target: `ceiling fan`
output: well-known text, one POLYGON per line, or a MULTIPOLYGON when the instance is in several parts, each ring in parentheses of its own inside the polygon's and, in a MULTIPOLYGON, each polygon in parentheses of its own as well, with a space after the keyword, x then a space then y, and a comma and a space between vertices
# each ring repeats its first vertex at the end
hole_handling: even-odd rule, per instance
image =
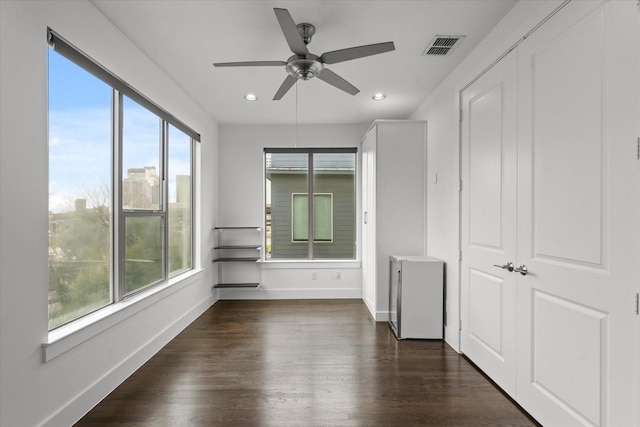
POLYGON ((308 51, 307 46, 316 30, 312 24, 302 23, 296 25, 287 9, 273 8, 285 38, 291 50, 294 54, 285 61, 257 61, 214 63, 215 67, 269 66, 285 66, 288 75, 274 96, 273 100, 280 100, 296 82, 298 79, 307 80, 316 77, 352 95, 358 94, 359 90, 349 82, 327 68, 324 64, 333 64, 395 50, 394 42, 387 42, 348 48, 323 53, 319 56, 313 54, 308 51))

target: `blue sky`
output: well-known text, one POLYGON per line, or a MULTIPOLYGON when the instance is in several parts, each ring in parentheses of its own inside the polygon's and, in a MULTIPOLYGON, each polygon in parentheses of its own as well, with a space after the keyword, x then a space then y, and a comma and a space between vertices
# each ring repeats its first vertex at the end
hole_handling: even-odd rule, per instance
POLYGON ((96 78, 51 49, 49 49, 49 108, 52 110, 63 110, 72 109, 80 105, 86 108, 102 108, 109 107, 111 96, 111 88, 100 80, 96 78), (105 99, 109 104, 105 105, 105 99))
MULTIPOLYGON (((111 157, 111 114, 112 88, 49 48, 49 199, 50 210, 57 212, 72 210, 75 199, 95 195, 97 189, 110 183, 111 157)), ((159 118, 131 100, 125 98, 124 111, 124 135, 123 164, 125 172, 127 168, 149 166, 159 167, 159 118)), ((170 189, 169 202, 175 200, 174 182, 176 174, 189 174, 189 137, 170 126, 170 164, 169 179, 170 189)))

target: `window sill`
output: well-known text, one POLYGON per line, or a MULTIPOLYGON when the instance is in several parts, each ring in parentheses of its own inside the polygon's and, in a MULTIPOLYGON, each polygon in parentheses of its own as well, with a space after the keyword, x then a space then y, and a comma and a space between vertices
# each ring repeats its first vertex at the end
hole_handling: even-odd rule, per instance
POLYGON ((312 261, 306 260, 266 260, 261 263, 263 269, 361 269, 361 262, 356 260, 316 260, 312 261))
POLYGON ((68 324, 60 327, 48 333, 47 341, 42 346, 44 363, 48 362, 132 316, 179 290, 195 282, 201 278, 203 269, 195 269, 170 279, 167 283, 153 287, 147 291, 117 303, 107 306, 68 324))

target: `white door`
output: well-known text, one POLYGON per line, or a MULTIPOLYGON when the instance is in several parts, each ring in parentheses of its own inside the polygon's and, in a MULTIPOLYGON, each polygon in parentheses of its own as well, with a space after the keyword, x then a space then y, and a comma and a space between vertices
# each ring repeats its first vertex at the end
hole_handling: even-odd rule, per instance
POLYGON ((638 197, 637 161, 635 155, 639 116, 637 82, 640 77, 638 67, 637 6, 635 1, 573 1, 519 46, 518 53, 518 235, 517 264, 528 267, 528 275, 518 277, 518 361, 517 400, 544 426, 631 426, 637 423, 638 320, 635 311, 638 257, 637 243, 638 197))
POLYGON ((461 270, 461 309, 462 321, 461 350, 508 393, 514 397, 516 382, 516 275, 507 268, 496 267, 516 262, 516 188, 517 154, 516 80, 517 64, 516 52, 512 52, 464 91, 461 98, 462 118, 462 189, 461 244, 462 253, 461 270))

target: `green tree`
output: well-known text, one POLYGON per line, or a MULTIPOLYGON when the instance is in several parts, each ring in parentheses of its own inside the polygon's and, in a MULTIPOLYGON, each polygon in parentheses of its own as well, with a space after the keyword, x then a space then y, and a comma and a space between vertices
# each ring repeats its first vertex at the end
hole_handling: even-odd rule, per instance
POLYGON ((125 236, 125 293, 131 292, 158 281, 163 278, 162 256, 163 252, 163 222, 160 216, 143 216, 141 217, 130 217, 126 219, 125 236))
POLYGON ((85 198, 75 199, 74 209, 67 212, 50 214, 49 227, 49 327, 53 328, 71 319, 110 303, 110 220, 108 202, 109 189, 105 184, 89 191, 84 191, 85 198))

